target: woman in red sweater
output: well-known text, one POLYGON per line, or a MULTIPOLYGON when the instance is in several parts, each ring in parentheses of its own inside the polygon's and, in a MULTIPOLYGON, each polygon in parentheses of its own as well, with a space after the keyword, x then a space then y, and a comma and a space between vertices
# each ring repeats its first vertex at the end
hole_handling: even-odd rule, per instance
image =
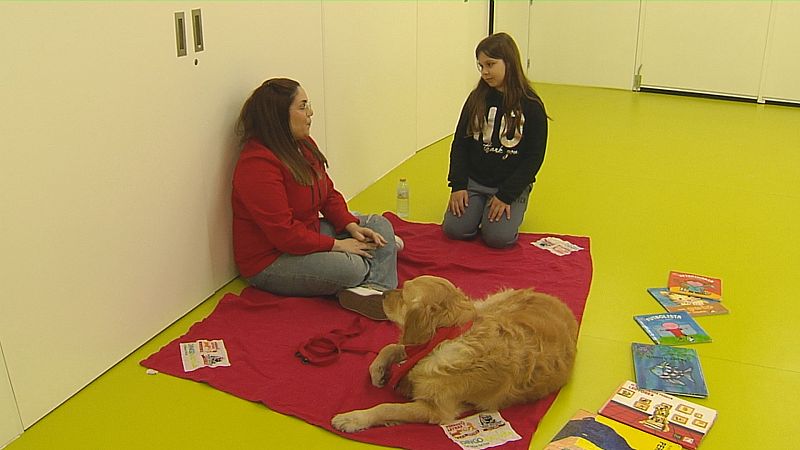
POLYGON ((386 319, 382 307, 382 292, 397 287, 396 243, 392 224, 381 215, 355 216, 348 211, 344 198, 335 188, 326 172, 327 160, 309 134, 313 112, 304 89, 295 81, 283 78, 269 79, 254 91, 243 107, 237 125, 243 144, 233 177, 232 207, 233 211, 233 240, 235 260, 242 276, 259 289, 285 296, 314 296, 337 295, 341 305, 375 319, 386 319))

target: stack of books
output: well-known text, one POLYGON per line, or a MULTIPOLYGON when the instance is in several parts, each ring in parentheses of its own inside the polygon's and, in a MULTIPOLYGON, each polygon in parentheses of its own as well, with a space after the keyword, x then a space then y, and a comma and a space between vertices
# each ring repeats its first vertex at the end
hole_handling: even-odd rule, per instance
POLYGON ((608 401, 595 413, 580 409, 552 440, 545 450, 613 449, 664 450, 696 449, 715 421, 717 414, 715 410, 678 397, 683 396, 706 398, 709 392, 697 352, 688 345, 713 342, 710 335, 695 321, 693 317, 726 314, 729 310, 722 305, 722 281, 718 278, 673 271, 669 275, 666 287, 646 289, 668 312, 635 315, 634 319, 654 343, 635 343, 630 344, 636 381, 627 380, 619 386, 608 401))
POLYGON ((718 278, 692 274, 684 272, 670 271, 666 287, 648 288, 647 291, 669 312, 685 311, 692 316, 701 316, 726 314, 730 311, 722 304, 722 281, 718 278))
POLYGON ((549 443, 545 450, 570 450, 589 449, 626 450, 630 449, 643 450, 667 450, 696 449, 706 435, 716 419, 717 411, 661 392, 641 389, 634 382, 628 380, 618 387, 612 396, 600 409, 598 415, 580 409, 549 443))
POLYGON ((648 288, 647 290, 668 312, 662 313, 634 315, 634 319, 656 345, 632 343, 632 352, 637 384, 644 389, 654 390, 672 394, 692 396, 704 398, 708 396, 708 391, 698 355, 694 349, 675 347, 712 342, 712 338, 695 319, 694 317, 725 314, 729 311, 722 305, 722 280, 714 277, 676 271, 669 272, 666 288, 648 288))

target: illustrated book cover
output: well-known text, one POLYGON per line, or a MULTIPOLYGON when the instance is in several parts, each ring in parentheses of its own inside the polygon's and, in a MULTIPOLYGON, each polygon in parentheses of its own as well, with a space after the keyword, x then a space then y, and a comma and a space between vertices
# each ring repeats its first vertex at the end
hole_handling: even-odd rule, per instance
POLYGON ((722 299, 722 280, 718 278, 675 271, 670 271, 667 285, 669 291, 704 298, 721 301, 722 299))
POLYGON ((712 427, 718 413, 713 409, 664 393, 639 388, 633 381, 625 381, 599 411, 601 415, 676 443, 687 449, 695 450, 712 427))
POLYGON ((544 450, 679 450, 683 450, 680 445, 600 415, 583 410, 579 410, 555 436, 544 450))
POLYGON ((648 288, 647 290, 654 299, 660 303, 665 310, 669 312, 686 311, 693 317, 702 316, 728 314, 729 310, 718 301, 697 297, 675 292, 671 292, 666 288, 648 288))
POLYGON ((643 389, 654 390, 674 394, 705 398, 708 394, 708 388, 702 370, 697 352, 692 348, 636 343, 632 343, 632 352, 637 386, 643 389))
POLYGON ((692 317, 688 312, 684 311, 670 313, 635 315, 634 319, 643 329, 656 344, 667 345, 684 345, 711 342, 711 338, 705 331, 692 317))

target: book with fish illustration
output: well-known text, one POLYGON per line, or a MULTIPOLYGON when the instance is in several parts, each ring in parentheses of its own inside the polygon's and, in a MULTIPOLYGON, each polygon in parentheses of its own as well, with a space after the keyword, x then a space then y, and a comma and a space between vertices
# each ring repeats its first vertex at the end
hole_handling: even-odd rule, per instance
POLYGON ((716 410, 665 393, 639 388, 633 381, 625 381, 599 411, 601 415, 678 444, 687 449, 693 450, 697 448, 716 420, 717 414, 716 410))
POLYGON ((688 295, 681 293, 671 292, 666 288, 648 288, 647 292, 669 312, 685 311, 694 317, 701 316, 725 314, 729 313, 728 309, 719 301, 688 295))
POLYGON ((656 344, 665 345, 684 345, 711 342, 711 338, 692 317, 687 311, 679 311, 670 313, 637 315, 633 318, 656 344))
POLYGON ((722 300, 722 281, 718 278, 675 271, 670 271, 667 286, 669 291, 699 297, 720 301, 722 300))
POLYGON ((543 450, 577 450, 592 449, 611 450, 626 449, 649 450, 682 450, 681 446, 677 444, 600 415, 583 410, 579 410, 565 425, 543 450))
POLYGON ((708 396, 708 390, 697 353, 694 349, 690 348, 636 343, 632 343, 632 352, 636 377, 636 383, 640 388, 661 391, 666 393, 704 398, 708 396))

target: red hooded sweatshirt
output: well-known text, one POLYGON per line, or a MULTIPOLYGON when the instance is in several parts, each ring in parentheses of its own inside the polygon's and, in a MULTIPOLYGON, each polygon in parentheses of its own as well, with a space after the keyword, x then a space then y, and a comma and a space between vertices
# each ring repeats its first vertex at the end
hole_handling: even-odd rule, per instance
MULTIPOLYGON (((305 146, 301 146, 304 157, 325 177, 315 180, 311 186, 303 186, 296 181, 288 168, 268 149, 253 138, 243 145, 234 173, 232 198, 234 258, 242 276, 249 277, 256 275, 285 253, 299 255, 332 250, 334 238, 320 234, 320 214, 335 226, 337 232, 343 231, 347 224, 358 221, 348 210, 343 196, 336 190, 324 167, 305 146)), ((309 137, 310 145, 316 145, 309 137)))

